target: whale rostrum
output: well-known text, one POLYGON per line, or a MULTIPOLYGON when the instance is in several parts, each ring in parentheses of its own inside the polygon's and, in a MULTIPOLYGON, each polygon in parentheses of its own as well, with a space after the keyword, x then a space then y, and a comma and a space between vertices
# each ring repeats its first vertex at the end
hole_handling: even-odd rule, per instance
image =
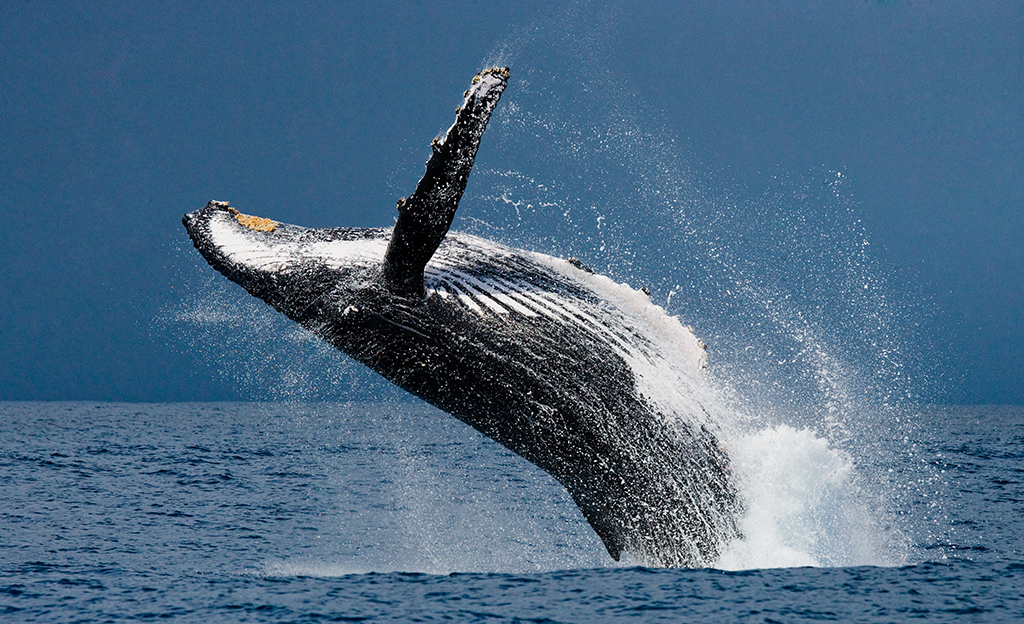
POLYGON ((243 214, 225 202, 213 201, 182 219, 194 245, 215 269, 299 324, 400 387, 456 417, 548 472, 564 486, 615 560, 625 551, 640 564, 662 566, 707 566, 714 562, 727 542, 737 536, 736 517, 740 507, 727 453, 719 442, 718 428, 703 406, 701 374, 707 363, 706 349, 690 329, 650 301, 649 296, 596 273, 574 258, 567 260, 517 249, 449 229, 467 182, 486 125, 509 79, 508 68, 493 68, 476 75, 445 137, 434 140, 424 176, 412 194, 398 202, 398 218, 393 228, 304 228, 243 214))

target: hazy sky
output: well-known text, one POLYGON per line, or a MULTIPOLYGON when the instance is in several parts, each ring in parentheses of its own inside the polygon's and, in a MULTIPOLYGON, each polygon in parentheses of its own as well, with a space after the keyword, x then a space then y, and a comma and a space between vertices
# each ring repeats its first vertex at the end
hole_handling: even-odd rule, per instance
MULTIPOLYGON (((217 279, 188 245, 179 217, 213 199, 229 200, 244 211, 306 226, 385 226, 393 223, 395 199, 412 191, 429 153, 429 140, 448 126, 470 77, 491 62, 512 65, 512 80, 484 142, 456 225, 552 253, 588 252, 594 268, 655 287, 655 300, 720 342, 725 361, 739 362, 740 321, 751 312, 703 302, 724 301, 738 283, 758 291, 729 305, 760 301, 781 336, 805 318, 844 359, 844 344, 861 334, 902 373, 891 373, 916 401, 1024 403, 1024 4, 1017 2, 567 2, 81 3, 9 2, 0 6, 0 216, 0 399, 187 400, 269 398, 224 370, 246 368, 258 380, 260 364, 221 338, 236 330, 252 337, 259 311, 217 279), (181 310, 245 310, 196 339, 181 310), (668 261, 650 251, 672 247, 691 261, 668 261)), ((861 375, 873 375, 861 343, 848 351, 861 375)))

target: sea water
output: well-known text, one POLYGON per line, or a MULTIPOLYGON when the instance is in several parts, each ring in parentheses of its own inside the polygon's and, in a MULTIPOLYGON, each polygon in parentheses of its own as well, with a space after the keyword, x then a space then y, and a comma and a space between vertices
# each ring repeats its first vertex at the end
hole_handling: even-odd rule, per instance
POLYGON ((226 621, 853 621, 935 620, 1008 621, 1024 619, 1024 485, 1024 407, 915 407, 902 410, 912 437, 840 449, 810 429, 787 425, 752 426, 731 448, 745 492, 744 538, 731 545, 715 569, 651 570, 612 560, 568 496, 549 476, 443 413, 420 403, 394 401, 383 403, 244 403, 198 404, 0 403, 0 620, 90 622, 133 620, 226 621))

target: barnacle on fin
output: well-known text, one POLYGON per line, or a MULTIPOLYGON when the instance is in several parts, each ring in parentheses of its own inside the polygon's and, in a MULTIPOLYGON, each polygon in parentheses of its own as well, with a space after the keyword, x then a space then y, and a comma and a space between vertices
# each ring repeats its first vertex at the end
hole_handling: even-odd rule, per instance
POLYGON ((481 75, 484 76, 491 74, 494 74, 506 79, 510 78, 510 71, 508 67, 493 67, 483 71, 481 75))

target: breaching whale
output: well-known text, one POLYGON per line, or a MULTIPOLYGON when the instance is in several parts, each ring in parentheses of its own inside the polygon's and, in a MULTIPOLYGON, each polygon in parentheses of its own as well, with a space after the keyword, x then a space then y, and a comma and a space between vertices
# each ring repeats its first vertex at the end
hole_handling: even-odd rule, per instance
POLYGON ((509 77, 507 68, 491 68, 476 76, 446 136, 434 140, 426 171, 412 195, 399 201, 395 227, 307 229, 241 213, 226 202, 214 201, 182 218, 190 238, 210 265, 254 295, 400 387, 460 419, 548 472, 564 486, 615 560, 625 551, 639 563, 658 566, 705 566, 713 563, 725 543, 738 534, 735 521, 739 506, 727 455, 717 438, 717 428, 700 402, 701 372, 708 362, 704 346, 689 328, 651 302, 648 295, 594 273, 576 258, 567 260, 507 247, 478 237, 448 231, 467 182, 484 129, 509 77))

